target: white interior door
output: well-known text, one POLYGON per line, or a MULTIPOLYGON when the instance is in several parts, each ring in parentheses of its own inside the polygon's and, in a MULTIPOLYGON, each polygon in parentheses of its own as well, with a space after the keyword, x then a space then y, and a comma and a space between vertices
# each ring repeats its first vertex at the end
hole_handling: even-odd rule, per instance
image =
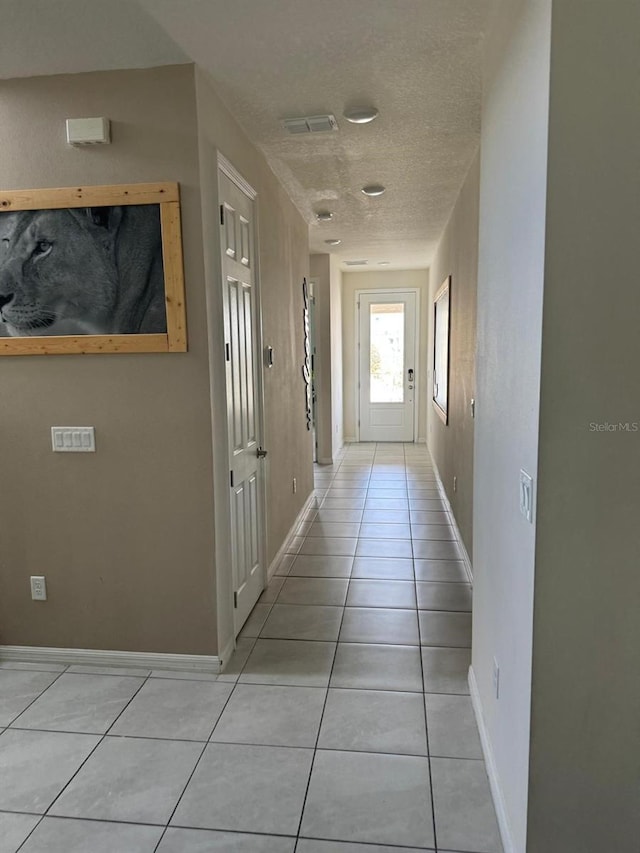
POLYGON ((254 255, 254 203, 222 172, 219 178, 221 209, 221 229, 228 436, 229 440, 229 469, 232 567, 234 596, 234 628, 237 635, 256 602, 264 586, 264 538, 263 463, 259 454, 261 437, 259 331, 254 255))
POLYGON ((416 292, 363 292, 358 296, 359 358, 359 436, 361 441, 378 441, 409 442, 414 440, 416 347, 416 292))

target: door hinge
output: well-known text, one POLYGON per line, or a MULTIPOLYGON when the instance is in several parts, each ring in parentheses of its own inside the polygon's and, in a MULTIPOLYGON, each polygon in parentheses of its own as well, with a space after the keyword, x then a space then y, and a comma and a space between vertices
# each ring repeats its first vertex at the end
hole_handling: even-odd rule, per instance
POLYGON ((234 608, 237 609, 238 605, 238 595, 237 591, 234 591, 233 596, 234 594, 234 608))
POLYGON ((229 343, 225 343, 225 357, 227 362, 231 361, 230 360, 230 345, 229 343))
POLYGON ((232 469, 230 472, 230 485, 233 489, 234 485, 234 473, 232 469))
POLYGON ((224 210, 224 206, 222 203, 220 206, 220 224, 224 226, 225 217, 224 210))

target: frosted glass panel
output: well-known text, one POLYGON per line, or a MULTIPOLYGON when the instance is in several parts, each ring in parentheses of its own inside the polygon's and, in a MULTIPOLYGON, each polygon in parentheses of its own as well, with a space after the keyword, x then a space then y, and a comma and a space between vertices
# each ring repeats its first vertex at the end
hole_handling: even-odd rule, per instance
POLYGON ((404 403, 404 303, 370 304, 370 403, 404 403))

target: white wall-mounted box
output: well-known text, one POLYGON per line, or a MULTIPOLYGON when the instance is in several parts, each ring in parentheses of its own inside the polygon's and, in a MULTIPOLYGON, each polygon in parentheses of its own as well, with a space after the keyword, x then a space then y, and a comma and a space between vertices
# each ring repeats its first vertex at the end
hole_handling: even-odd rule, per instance
POLYGON ((110 135, 110 119, 103 117, 98 117, 94 118, 79 118, 66 120, 66 128, 67 142, 72 145, 84 145, 109 144, 111 140, 110 135))

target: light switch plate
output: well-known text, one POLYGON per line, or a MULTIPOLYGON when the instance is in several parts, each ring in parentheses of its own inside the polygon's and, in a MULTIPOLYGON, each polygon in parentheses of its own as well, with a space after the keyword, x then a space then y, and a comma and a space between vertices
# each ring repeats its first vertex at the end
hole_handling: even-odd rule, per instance
POLYGON ((53 452, 95 452, 96 448, 95 443, 95 431, 94 427, 61 426, 51 427, 52 446, 53 452))
POLYGON ((532 523, 533 519, 533 479, 527 472, 522 469, 520 471, 520 512, 528 522, 532 523))

